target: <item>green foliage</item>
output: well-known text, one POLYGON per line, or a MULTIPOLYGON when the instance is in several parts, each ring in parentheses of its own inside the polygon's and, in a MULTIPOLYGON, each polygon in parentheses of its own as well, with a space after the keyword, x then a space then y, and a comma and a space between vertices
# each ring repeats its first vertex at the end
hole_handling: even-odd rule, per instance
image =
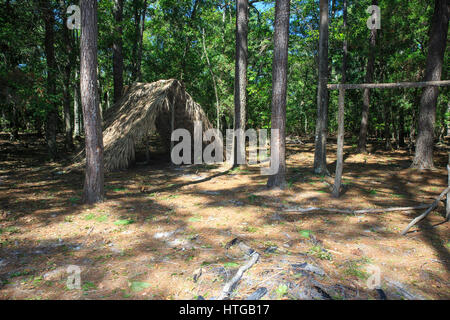
POLYGON ((329 260, 331 261, 333 259, 331 253, 328 252, 319 245, 318 245, 311 247, 308 253, 322 260, 329 260))
POLYGON ((124 226, 132 224, 135 222, 133 219, 119 219, 121 220, 117 220, 113 223, 117 226, 124 226))
MULTIPOLYGON (((188 92, 202 105, 211 121, 216 124, 216 104, 211 72, 216 79, 222 129, 233 127, 235 42, 235 2, 219 0, 189 1, 185 0, 156 0, 147 2, 143 48, 142 68, 143 82, 172 78, 182 79, 188 92), (211 62, 211 70, 206 59, 206 54, 211 62), (202 44, 205 37, 206 53, 202 44)), ((66 8, 73 2, 50 0, 55 18, 55 52, 57 67, 56 94, 50 95, 47 91, 47 70, 43 42, 45 33, 40 6, 34 1, 17 0, 5 2, 0 7, 0 87, 5 89, 0 92, 0 126, 2 130, 43 131, 48 111, 56 104, 60 126, 63 129, 63 109, 64 67, 70 63, 72 69, 69 86, 73 110, 73 88, 77 81, 74 70, 78 70, 79 32, 70 32, 70 49, 64 39, 66 8)), ((377 39, 374 82, 421 81, 425 66, 430 25, 434 2, 430 0, 399 0, 395 1, 380 1, 382 26, 377 39)), ((315 133, 319 9, 317 0, 292 0, 291 5, 287 101, 286 116, 287 133, 311 135, 315 133)), ((254 128, 271 128, 271 108, 274 1, 257 2, 249 8, 247 126, 254 128)), ((372 0, 349 1, 348 20, 349 30, 344 32, 342 14, 342 1, 334 1, 335 10, 330 9, 329 44, 330 82, 341 82, 342 42, 347 37, 349 44, 348 83, 361 83, 365 81, 370 32, 365 24, 368 17, 366 10, 372 0)), ((386 126, 391 130, 399 127, 399 118, 403 117, 406 134, 417 125, 413 115, 417 115, 421 90, 407 90, 399 91, 379 90, 371 93, 371 106, 390 105, 390 118, 396 121, 385 121, 384 107, 370 108, 369 133, 381 137, 386 126)), ((113 0, 98 0, 99 41, 98 45, 99 77, 103 106, 105 93, 109 93, 109 103, 112 104, 113 73, 111 47, 117 36, 113 14, 113 0)), ((134 17, 135 6, 142 8, 144 0, 124 1, 123 34, 124 78, 125 86, 133 83, 132 71, 136 58, 136 33, 134 17)), ((346 131, 355 133, 359 131, 362 99, 362 91, 352 90, 346 93, 346 131)), ((437 133, 450 122, 448 107, 450 96, 448 88, 442 88, 438 101, 436 120, 437 133)), ((336 131, 337 92, 330 92, 329 127, 331 133, 336 131)), ((443 79, 449 74, 449 50, 444 59, 443 79)), ((112 187, 114 193, 127 190, 112 187)))
POLYGON ((372 262, 371 261, 368 257, 364 257, 362 258, 357 260, 353 260, 346 263, 344 273, 345 275, 352 276, 356 277, 362 280, 366 280, 369 278, 370 274, 366 271, 364 270, 364 266, 372 262))
POLYGON ((151 286, 150 284, 146 282, 133 281, 130 283, 130 287, 131 291, 136 292, 138 292, 150 287, 151 286))
POLYGON ((277 295, 280 299, 286 295, 287 295, 288 290, 288 286, 285 284, 281 284, 277 287, 276 291, 275 289, 277 295))
POLYGON ((312 234, 313 234, 311 230, 299 230, 298 233, 299 233, 301 237, 309 239, 312 234))

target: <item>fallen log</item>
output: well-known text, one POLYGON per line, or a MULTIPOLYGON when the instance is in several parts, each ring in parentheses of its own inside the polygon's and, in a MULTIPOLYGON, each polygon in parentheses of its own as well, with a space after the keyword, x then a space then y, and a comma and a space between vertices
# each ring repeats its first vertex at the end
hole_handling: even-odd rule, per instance
POLYGON ((408 232, 410 228, 428 216, 428 214, 434 210, 445 195, 446 196, 450 191, 450 186, 449 186, 438 196, 432 204, 433 205, 429 206, 427 210, 419 216, 412 220, 404 230, 403 230, 401 234, 404 235, 408 232))
POLYGON ((322 211, 336 213, 354 214, 377 213, 391 212, 400 211, 419 210, 424 209, 429 207, 429 205, 422 204, 422 205, 406 207, 396 207, 384 208, 364 209, 354 210, 350 209, 328 208, 313 207, 303 208, 294 208, 283 210, 285 212, 299 212, 303 213, 317 211, 322 211))

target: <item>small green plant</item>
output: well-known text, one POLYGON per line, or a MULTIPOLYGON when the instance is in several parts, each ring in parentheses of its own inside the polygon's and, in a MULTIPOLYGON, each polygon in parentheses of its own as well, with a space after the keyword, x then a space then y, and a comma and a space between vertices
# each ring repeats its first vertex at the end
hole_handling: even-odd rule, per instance
POLYGON ((138 292, 150 287, 151 285, 149 283, 145 282, 134 281, 130 283, 130 287, 131 291, 136 292, 138 292))
POLYGON ((85 215, 83 219, 87 221, 91 220, 95 218, 95 215, 92 213, 87 214, 86 217, 85 215))
POLYGON ((248 226, 244 228, 244 231, 248 232, 253 233, 257 232, 257 228, 252 226, 248 226))
POLYGON ((307 252, 312 255, 313 255, 322 260, 327 260, 331 261, 332 259, 332 255, 321 247, 322 246, 317 245, 312 247, 311 247, 309 251, 307 252))
POLYGON ((71 204, 76 204, 80 202, 81 199, 77 197, 73 197, 69 199, 69 202, 73 203, 71 204))
POLYGON ((369 263, 371 263, 370 259, 366 257, 364 257, 360 259, 347 262, 345 267, 344 274, 348 276, 353 276, 358 278, 362 280, 366 280, 369 278, 370 274, 364 270, 364 266, 369 263))
POLYGON ((175 199, 179 197, 179 195, 170 195, 164 198, 162 198, 162 200, 166 200, 175 199))
POLYGON ((4 231, 10 233, 8 234, 12 234, 19 233, 20 232, 19 228, 12 226, 8 227, 7 226, 4 230, 4 231))
POLYGON ((301 235, 300 236, 304 238, 309 239, 312 234, 313 236, 313 232, 310 230, 300 230, 297 232, 301 235))
POLYGON ((30 270, 25 269, 25 270, 14 272, 11 274, 10 273, 10 278, 20 277, 22 276, 26 276, 32 274, 32 271, 30 270))
POLYGON ((98 217, 95 219, 97 222, 104 222, 108 220, 108 219, 107 215, 103 215, 98 217))
POLYGON ((43 278, 42 276, 37 276, 39 277, 34 277, 32 280, 32 282, 34 286, 38 286, 42 282, 43 278))
POLYGON ((85 282, 82 286, 82 290, 86 292, 86 291, 95 290, 96 288, 95 284, 91 282, 85 282))
POLYGON ((226 262, 228 263, 224 263, 224 267, 233 268, 239 267, 239 264, 234 262, 226 262))
POLYGON ((202 219, 203 218, 198 216, 196 217, 192 217, 187 220, 190 222, 200 222, 202 219))
POLYGON ((135 222, 133 219, 119 219, 121 220, 117 220, 113 223, 117 226, 124 226, 132 224, 135 222))
POLYGON ((288 290, 288 286, 285 284, 280 284, 276 290, 275 290, 279 299, 283 298, 286 294, 287 295, 288 290))

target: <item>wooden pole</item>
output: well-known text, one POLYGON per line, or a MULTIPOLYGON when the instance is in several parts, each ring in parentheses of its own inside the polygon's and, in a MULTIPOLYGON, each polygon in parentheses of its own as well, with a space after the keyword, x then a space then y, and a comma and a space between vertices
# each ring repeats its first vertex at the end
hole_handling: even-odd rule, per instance
POLYGON ((431 86, 450 86, 450 80, 446 80, 442 81, 438 81, 416 82, 411 82, 389 83, 376 83, 354 84, 328 84, 327 87, 330 90, 338 90, 341 88, 348 90, 351 89, 379 89, 402 88, 419 88, 431 86))
POLYGON ((343 166, 343 153, 345 130, 344 122, 345 116, 345 89, 341 88, 339 90, 339 96, 338 119, 338 129, 337 152, 337 159, 335 177, 335 181, 332 193, 332 197, 338 198, 340 194, 341 182, 342 178, 343 166))
POLYGON ((360 214, 370 214, 381 213, 401 211, 420 210, 425 209, 430 207, 430 205, 421 204, 423 205, 404 207, 394 207, 386 208, 364 209, 360 209, 356 210, 343 208, 322 208, 318 207, 298 208, 286 209, 282 211, 287 212, 296 212, 305 213, 310 212, 321 211, 335 213, 351 214, 355 215, 360 214))
MULTIPOLYGON (((450 221, 450 191, 446 196, 446 221, 450 221)), ((449 156, 449 162, 447 166, 448 176, 448 185, 450 188, 450 153, 449 156)))

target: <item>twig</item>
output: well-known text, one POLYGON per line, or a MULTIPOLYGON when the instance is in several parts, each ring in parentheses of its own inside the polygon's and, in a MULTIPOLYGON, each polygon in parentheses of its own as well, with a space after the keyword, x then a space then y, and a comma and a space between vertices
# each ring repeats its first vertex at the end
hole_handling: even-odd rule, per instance
POLYGON ((420 221, 422 220, 431 212, 436 208, 443 197, 448 194, 450 190, 450 186, 449 186, 440 194, 438 198, 436 198, 432 205, 423 213, 419 216, 412 220, 408 225, 403 231, 401 234, 404 235, 409 231, 409 229, 420 221))
POLYGON ((246 271, 250 268, 257 262, 259 258, 259 254, 255 251, 251 256, 250 260, 245 265, 241 266, 237 272, 231 280, 227 283, 225 285, 223 289, 221 294, 218 299, 220 300, 224 300, 228 298, 231 294, 235 285, 242 277, 245 271, 246 271))
POLYGON ((263 284, 269 280, 286 271, 284 269, 280 271, 263 280, 253 287, 257 287, 256 288, 263 284))
POLYGON ((260 256, 259 253, 253 250, 237 238, 236 238, 226 245, 227 249, 233 245, 238 244, 240 248, 245 254, 251 256, 247 263, 239 268, 237 272, 230 281, 225 284, 219 297, 218 296, 218 300, 224 300, 229 298, 234 288, 243 276, 244 272, 251 268, 258 260, 260 256))

